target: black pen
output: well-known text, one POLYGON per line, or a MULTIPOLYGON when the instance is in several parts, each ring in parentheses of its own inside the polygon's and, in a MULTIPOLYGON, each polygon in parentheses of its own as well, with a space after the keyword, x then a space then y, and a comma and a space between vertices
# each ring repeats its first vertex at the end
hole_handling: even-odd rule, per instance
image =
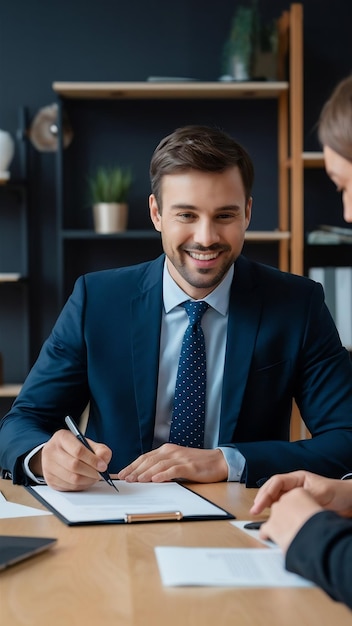
MULTIPOLYGON (((89 450, 94 453, 94 450, 92 449, 84 435, 81 432, 71 416, 67 415, 65 418, 65 422, 69 429, 85 447, 89 450)), ((118 492, 120 492, 116 486, 113 482, 108 472, 109 471, 99 472, 99 473, 104 480, 118 492)))
POLYGON ((243 528, 245 529, 254 530, 259 530, 263 523, 264 525, 265 521, 264 520, 262 521, 257 521, 251 522, 244 524, 243 528))

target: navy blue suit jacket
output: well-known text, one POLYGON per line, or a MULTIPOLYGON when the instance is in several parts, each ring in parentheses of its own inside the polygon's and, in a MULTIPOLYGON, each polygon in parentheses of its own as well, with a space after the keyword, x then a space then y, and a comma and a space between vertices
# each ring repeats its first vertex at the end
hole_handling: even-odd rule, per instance
MULTIPOLYGON (((246 459, 246 470, 243 480, 251 486, 275 473, 302 468, 338 478, 352 468, 352 369, 348 353, 342 346, 332 319, 325 305, 322 286, 308 279, 292 275, 252 262, 242 256, 237 260, 231 289, 220 423, 219 445, 236 445, 246 459), (288 442, 293 397, 313 438, 297 442, 288 442)), ((89 400, 91 407, 86 436, 107 444, 113 452, 110 470, 114 474, 152 446, 156 405, 162 301, 162 274, 164 259, 163 255, 156 260, 139 265, 89 274, 79 278, 55 325, 11 410, 2 422, 0 432, 0 466, 10 471, 15 482, 26 482, 22 467, 22 457, 30 450, 47 439, 58 429, 64 427, 64 416, 69 413, 78 419, 89 400)))

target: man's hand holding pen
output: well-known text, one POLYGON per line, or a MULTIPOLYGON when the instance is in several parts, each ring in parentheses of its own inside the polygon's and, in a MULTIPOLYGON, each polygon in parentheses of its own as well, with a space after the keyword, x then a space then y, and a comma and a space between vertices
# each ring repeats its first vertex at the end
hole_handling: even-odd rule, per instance
POLYGON ((111 459, 112 453, 107 445, 88 440, 93 452, 86 448, 73 433, 65 428, 56 432, 37 454, 31 460, 30 467, 34 474, 43 476, 49 486, 60 491, 78 491, 87 489, 100 480, 100 472, 106 472, 111 459))

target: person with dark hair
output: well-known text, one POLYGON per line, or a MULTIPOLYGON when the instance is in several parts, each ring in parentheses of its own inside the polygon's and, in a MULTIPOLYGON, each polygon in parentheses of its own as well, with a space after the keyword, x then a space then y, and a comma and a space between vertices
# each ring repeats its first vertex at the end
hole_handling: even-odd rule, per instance
MULTIPOLYGON (((259 514, 267 507, 271 507, 271 513, 268 521, 261 526, 260 533, 262 537, 274 540, 286 554, 286 568, 311 580, 323 588, 331 597, 346 604, 352 609, 352 520, 347 518, 352 518, 352 482, 348 480, 335 480, 316 475, 306 471, 297 471, 272 477, 260 488, 251 511, 254 514, 259 514)), ((322 109, 318 129, 318 135, 324 151, 325 166, 328 175, 342 194, 342 198, 345 220, 352 223, 352 75, 339 83, 322 109)), ((346 479, 352 478, 352 472, 340 477, 346 479)), ((350 454, 350 469, 352 469, 352 448, 350 454)))
POLYGON ((92 485, 107 468, 120 479, 139 482, 181 480, 204 482, 240 481, 251 487, 280 471, 290 471, 299 467, 337 477, 347 470, 352 446, 352 368, 347 351, 342 346, 335 326, 324 302, 323 288, 313 281, 253 262, 242 256, 245 233, 251 220, 253 165, 248 153, 231 137, 218 129, 195 125, 177 129, 161 141, 152 156, 150 170, 152 192, 149 199, 150 215, 154 227, 161 235, 164 254, 152 261, 129 267, 92 273, 79 278, 10 412, 2 420, 0 430, 0 465, 15 483, 45 482, 57 490, 82 490, 92 485), (293 397, 313 438, 297 442, 288 441, 293 397), (84 447, 64 425, 67 413, 77 421, 88 404, 89 408, 86 435, 93 451, 84 447))

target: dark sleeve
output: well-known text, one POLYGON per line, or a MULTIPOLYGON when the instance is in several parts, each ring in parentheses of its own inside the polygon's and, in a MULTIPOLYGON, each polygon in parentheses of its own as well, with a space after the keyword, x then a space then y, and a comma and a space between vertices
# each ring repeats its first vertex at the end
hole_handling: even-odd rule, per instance
POLYGON ((352 587, 351 583, 352 571, 352 520, 344 518, 331 511, 322 511, 310 518, 300 530, 289 547, 286 557, 286 565, 287 569, 310 580, 320 587, 334 599, 344 603, 352 609, 352 587))
MULTIPOLYGON (((256 487, 272 475, 302 469, 333 478, 339 478, 351 469, 352 429, 352 367, 349 354, 342 346, 331 316, 324 302, 324 295, 320 286, 316 285, 311 294, 308 311, 304 324, 303 338, 295 354, 294 345, 299 341, 291 324, 286 340, 292 355, 292 372, 291 381, 293 394, 303 419, 312 437, 298 441, 283 441, 282 434, 259 441, 255 439, 255 431, 245 433, 241 440, 236 440, 236 431, 234 443, 246 460, 246 468, 242 479, 248 487, 256 487)), ((277 434, 284 416, 280 406, 272 401, 272 422, 276 422, 277 434)), ((254 385, 250 391, 253 402, 247 412, 246 419, 258 398, 262 399, 254 385)), ((289 385, 281 391, 281 399, 290 395, 289 385)), ((277 389, 282 385, 283 372, 281 378, 277 376, 277 389)), ((261 407, 257 405, 257 416, 261 415, 261 407)), ((295 320, 299 321, 301 314, 296 312, 295 320)))
POLYGON ((48 441, 54 432, 65 427, 64 416, 69 413, 78 419, 89 399, 87 379, 86 350, 83 329, 83 319, 85 307, 85 281, 81 278, 76 283, 73 293, 63 309, 49 337, 44 344, 36 363, 32 369, 11 409, 0 422, 0 467, 12 475, 14 483, 27 484, 28 480, 23 471, 23 460, 27 453, 39 445, 48 441))

